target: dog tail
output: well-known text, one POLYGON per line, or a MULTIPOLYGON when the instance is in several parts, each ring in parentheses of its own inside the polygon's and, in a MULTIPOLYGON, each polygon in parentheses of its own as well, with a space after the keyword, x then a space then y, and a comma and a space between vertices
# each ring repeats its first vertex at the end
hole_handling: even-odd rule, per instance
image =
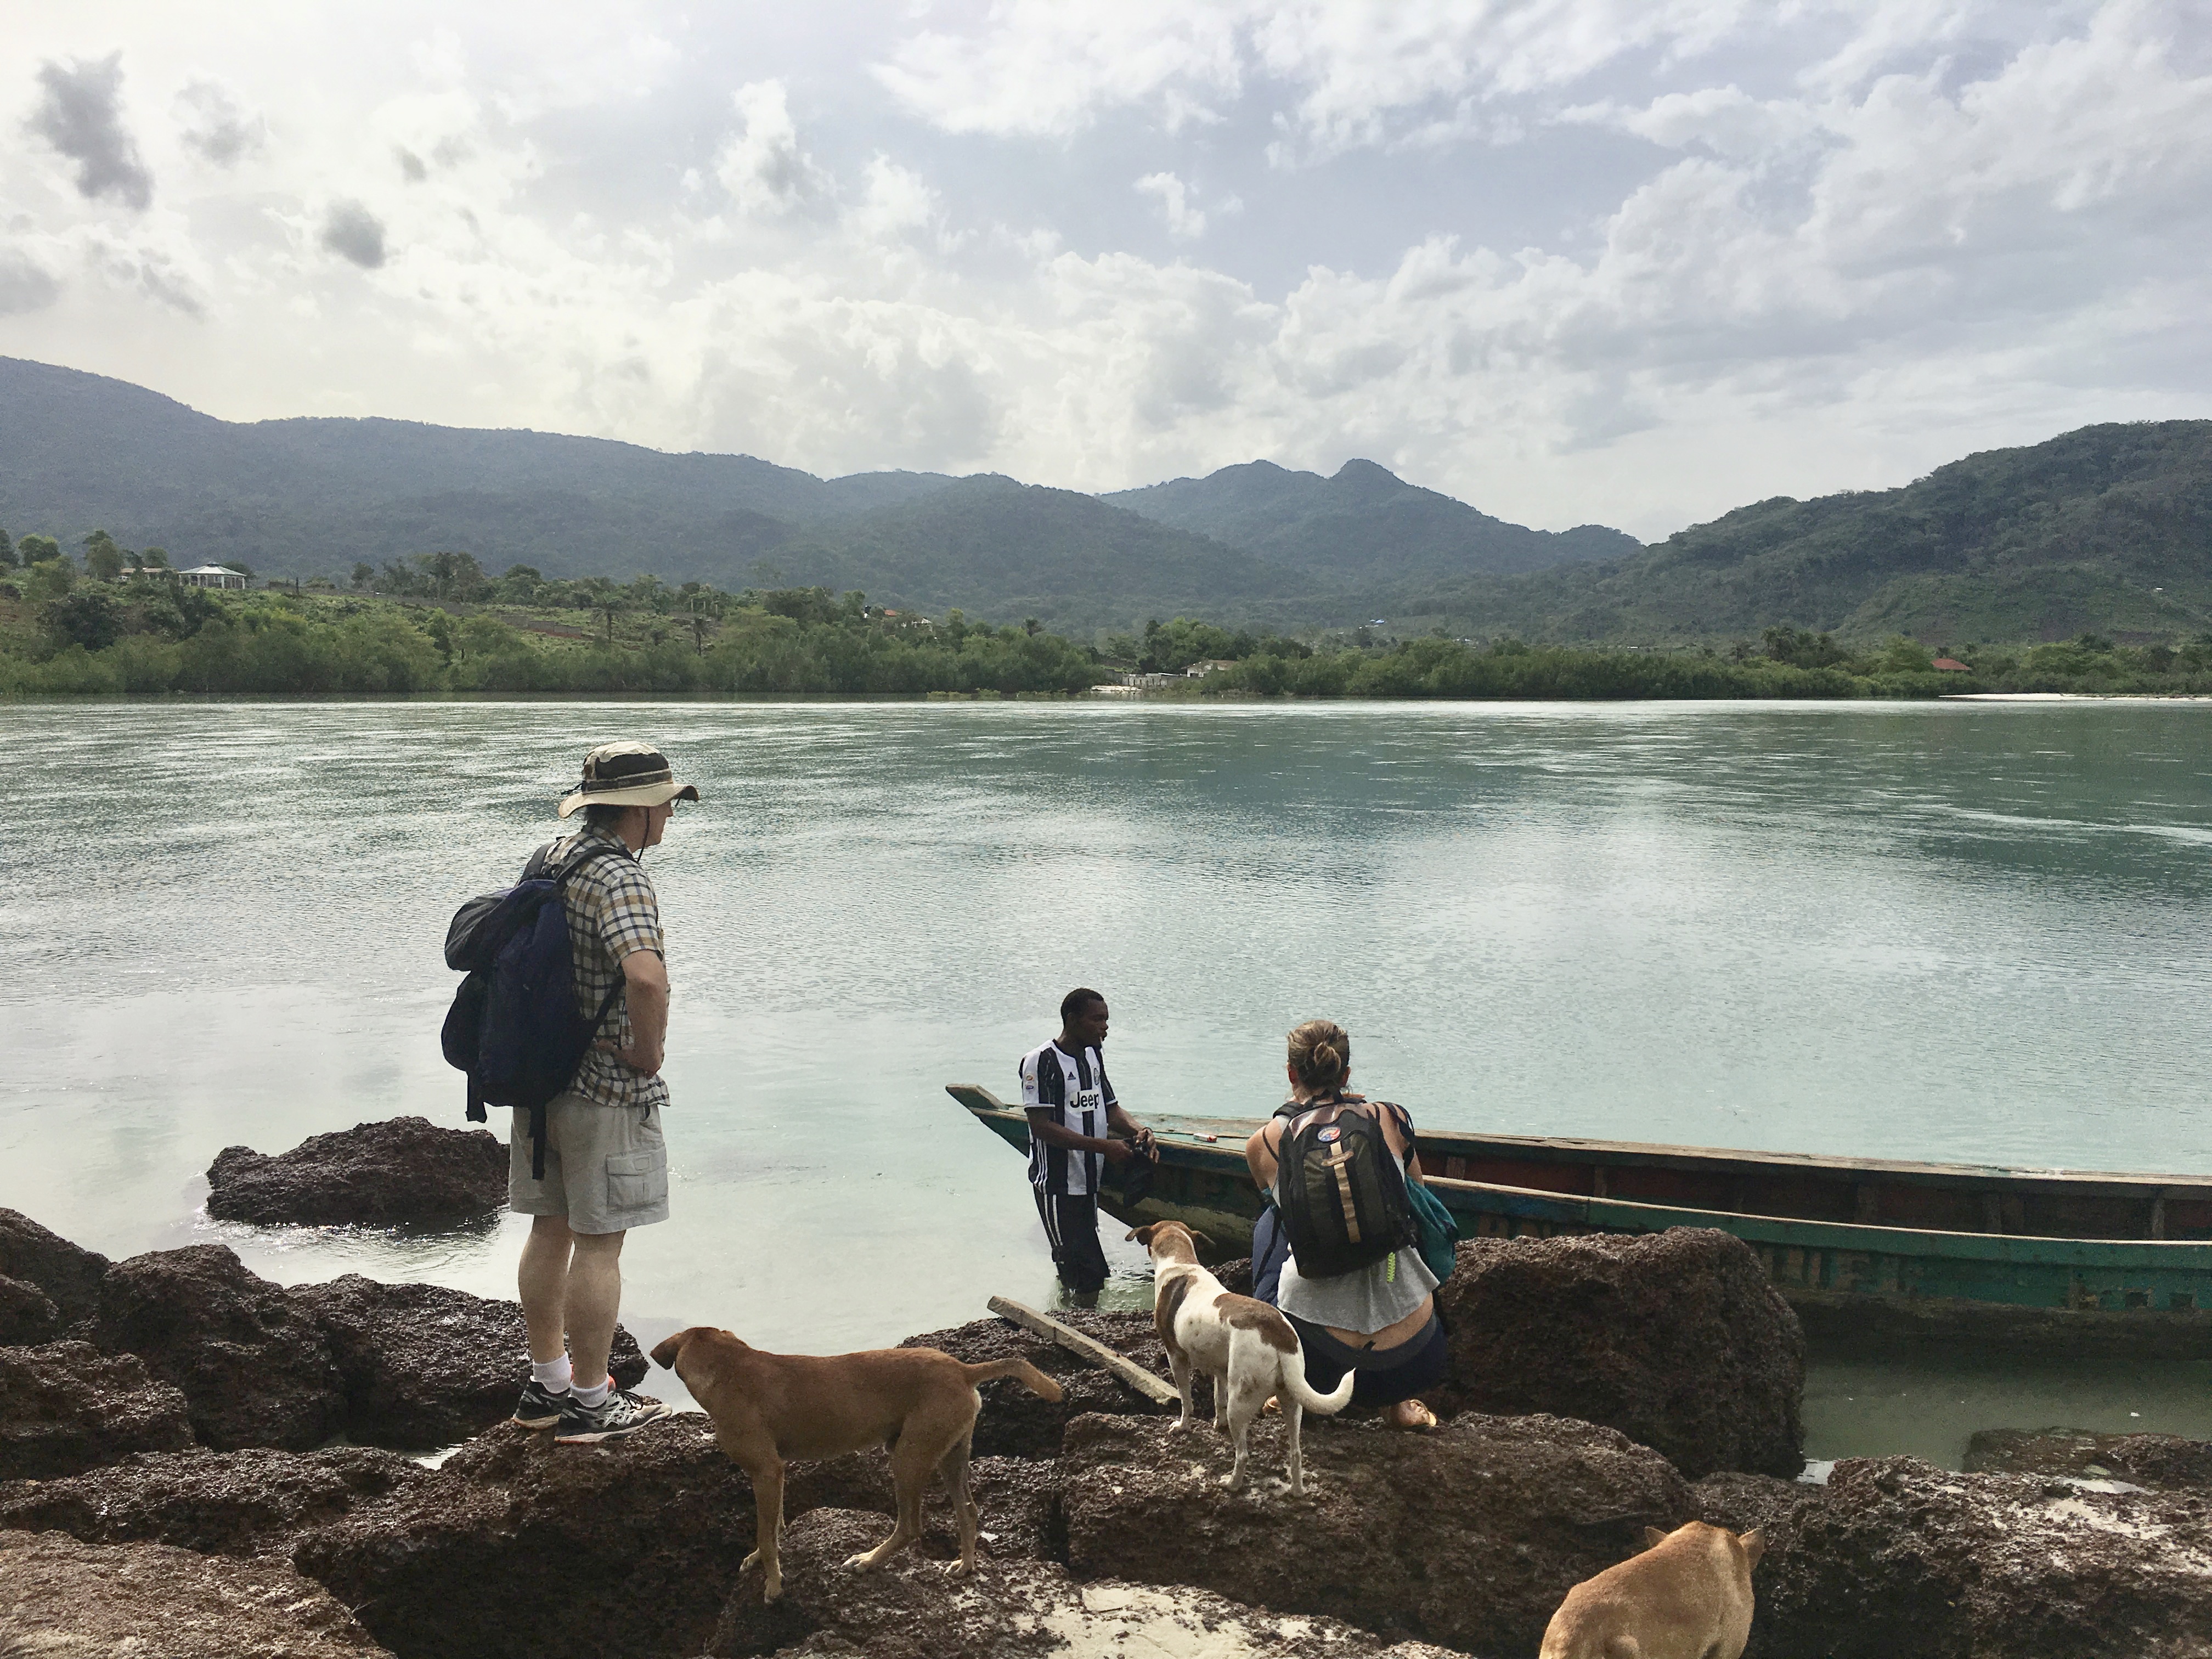
POLYGON ((1356 1371, 1347 1371, 1333 1391, 1325 1395, 1316 1390, 1305 1381, 1302 1344, 1296 1351, 1280 1355, 1279 1387, 1304 1411, 1323 1415, 1333 1415, 1342 1410, 1350 1401, 1358 1381, 1356 1371))
POLYGON ((1058 1383, 1028 1361, 1018 1358, 963 1366, 970 1386, 1004 1377, 1012 1377, 1021 1382, 1030 1391, 1048 1401, 1059 1401, 1062 1397, 1062 1390, 1058 1383))

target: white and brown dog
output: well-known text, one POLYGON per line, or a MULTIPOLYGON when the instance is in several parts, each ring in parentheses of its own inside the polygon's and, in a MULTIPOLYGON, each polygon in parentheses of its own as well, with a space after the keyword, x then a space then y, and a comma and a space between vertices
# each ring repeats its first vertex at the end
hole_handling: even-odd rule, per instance
POLYGON ((943 1473, 950 1487, 961 1553, 950 1570, 964 1575, 974 1568, 979 1521, 968 1482, 972 1431, 981 1405, 978 1382, 1010 1376, 1044 1400, 1061 1398, 1059 1384, 1018 1358, 969 1365, 936 1349, 905 1348, 823 1357, 777 1355, 753 1348, 727 1331, 702 1327, 679 1331, 654 1347, 652 1360, 675 1370, 713 1421, 720 1446, 749 1476, 756 1499, 756 1547, 740 1565, 763 1565, 763 1599, 775 1601, 781 1589, 779 1553, 785 1468, 789 1461, 823 1459, 878 1445, 889 1445, 897 1508, 896 1525, 884 1542, 844 1564, 855 1569, 874 1567, 921 1536, 924 1494, 934 1474, 943 1473))
POLYGON ((1216 1425, 1226 1430, 1234 1448, 1234 1466, 1222 1483, 1233 1490, 1244 1486, 1249 1428, 1272 1395, 1282 1402, 1288 1438, 1288 1489, 1292 1495, 1304 1494, 1301 1428, 1304 1410, 1332 1416, 1350 1402, 1357 1376, 1348 1372, 1331 1395, 1318 1394, 1305 1380, 1301 1342, 1279 1310, 1255 1299, 1231 1293, 1199 1261, 1194 1235, 1179 1222, 1162 1221, 1133 1230, 1127 1236, 1148 1248, 1155 1271, 1155 1322, 1181 1396, 1182 1411, 1174 1430, 1186 1429, 1193 1420, 1193 1372, 1204 1370, 1213 1381, 1216 1425))
POLYGON ((1750 1576, 1764 1553, 1764 1538, 1757 1528, 1739 1536, 1724 1528, 1693 1521, 1669 1533, 1645 1528, 1646 1550, 1571 1589, 1547 1626, 1538 1659, 1739 1659, 1748 1640, 1755 1602, 1750 1576))

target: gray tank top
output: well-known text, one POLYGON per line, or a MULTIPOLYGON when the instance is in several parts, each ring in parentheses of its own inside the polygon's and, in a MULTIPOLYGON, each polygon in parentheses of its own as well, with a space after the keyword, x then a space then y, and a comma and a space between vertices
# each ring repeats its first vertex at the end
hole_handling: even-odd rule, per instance
POLYGON ((1416 1251, 1408 1248, 1352 1273, 1322 1279, 1307 1279, 1298 1273, 1294 1251, 1282 1268, 1275 1304, 1282 1310, 1314 1323, 1366 1334, 1382 1330, 1411 1316, 1436 1289, 1439 1282, 1416 1251))

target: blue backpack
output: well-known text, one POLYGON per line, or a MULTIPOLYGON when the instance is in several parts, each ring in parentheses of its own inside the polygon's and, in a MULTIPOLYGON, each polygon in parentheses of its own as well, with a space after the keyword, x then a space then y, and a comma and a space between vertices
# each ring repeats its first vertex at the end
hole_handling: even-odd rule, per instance
POLYGON ((467 1119, 485 1121, 487 1104, 527 1109, 530 1115, 533 1179, 544 1178, 546 1105, 568 1087, 625 982, 619 975, 590 1019, 579 1013, 562 887, 579 869, 599 856, 627 856, 624 849, 603 844, 588 847, 556 869, 549 869, 550 843, 532 854, 516 887, 474 897, 459 909, 450 925, 444 953, 449 968, 465 973, 444 1024, 441 1046, 447 1063, 468 1074, 467 1119))

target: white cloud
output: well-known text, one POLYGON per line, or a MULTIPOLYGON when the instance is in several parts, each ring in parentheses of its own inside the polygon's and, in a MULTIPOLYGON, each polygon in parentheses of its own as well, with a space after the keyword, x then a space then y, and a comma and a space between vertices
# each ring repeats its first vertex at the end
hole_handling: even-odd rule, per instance
POLYGON ((0 118, 21 131, 44 97, 39 66, 125 47, 131 106, 182 112, 121 133, 160 199, 127 216, 46 145, 0 146, 1 351, 122 375, 235 418, 322 411, 592 432, 677 448, 740 448, 824 472, 896 465, 1003 471, 1035 482, 1109 489, 1254 458, 1325 468, 1364 453, 1505 516, 1554 526, 1596 520, 1652 535, 1753 498, 1899 481, 1977 445, 2033 440, 2087 420, 2212 412, 2212 63, 2191 40, 2191 7, 2125 0, 2027 14, 1995 5, 1743 8, 1680 0, 1248 6, 998 6, 902 41, 849 4, 821 23, 812 58, 769 36, 712 37, 641 0, 507 29, 405 0, 387 27, 331 29, 321 62, 101 0, 91 23, 0 44, 0 118), (232 118, 262 138, 222 166, 204 143, 232 118), (1182 257, 1140 258, 1164 222, 1182 257), (883 78, 836 67, 855 56, 888 62, 883 78))
POLYGON ((864 171, 860 199, 846 215, 848 223, 863 237, 877 240, 896 236, 927 227, 939 216, 937 197, 920 174, 879 154, 870 160, 864 171))
POLYGON ((1189 189, 1174 173, 1160 172, 1140 177, 1133 186, 1138 193, 1154 197, 1159 201, 1164 221, 1170 235, 1182 240, 1202 237, 1206 225, 1206 214, 1194 206, 1189 189))
POLYGON ((1686 57, 1705 50, 1757 9, 1746 0, 1224 0, 1200 7, 1165 0, 1018 0, 993 7, 972 32, 927 29, 903 40, 877 75, 910 108, 947 131, 1012 136, 1073 134, 1117 106, 1151 106, 1171 129, 1213 100, 1236 97, 1254 76, 1268 77, 1297 91, 1290 115, 1302 147, 1320 155, 1389 137, 1393 118, 1443 101, 1524 93, 1566 84, 1629 55, 1656 51, 1686 57))
POLYGON ((801 147, 781 82, 771 80, 744 85, 732 97, 741 125, 725 142, 716 158, 715 174, 740 212, 777 215, 809 206, 830 193, 830 177, 801 147))
POLYGON ((984 27, 969 35, 929 29, 908 37, 875 73, 906 105, 950 132, 1005 135, 1071 135, 1112 105, 1157 101, 1171 127, 1210 115, 1210 99, 1236 95, 1245 73, 1245 53, 1239 38, 1255 8, 1246 0, 1196 5, 1176 0, 1011 0, 992 8, 984 27))

